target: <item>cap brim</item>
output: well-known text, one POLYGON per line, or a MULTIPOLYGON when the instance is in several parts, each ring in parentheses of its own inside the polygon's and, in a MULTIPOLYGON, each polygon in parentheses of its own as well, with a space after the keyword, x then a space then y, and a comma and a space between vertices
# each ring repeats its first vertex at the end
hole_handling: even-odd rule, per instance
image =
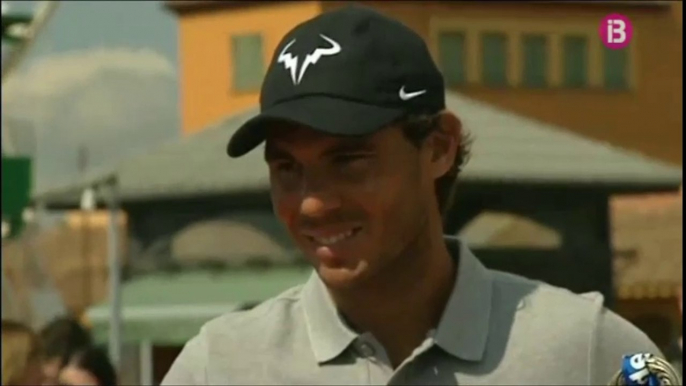
POLYGON ((265 110, 242 125, 233 135, 229 141, 227 148, 228 156, 235 158, 244 155, 258 146, 266 139, 267 129, 270 123, 281 121, 285 121, 305 126, 318 131, 333 135, 350 136, 370 135, 403 116, 405 112, 403 109, 383 107, 347 100, 323 96, 309 96, 280 103, 265 110))

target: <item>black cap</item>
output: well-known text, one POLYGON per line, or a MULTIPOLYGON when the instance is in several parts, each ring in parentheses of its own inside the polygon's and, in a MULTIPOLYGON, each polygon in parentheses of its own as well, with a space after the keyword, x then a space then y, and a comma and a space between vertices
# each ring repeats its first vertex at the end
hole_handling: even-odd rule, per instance
POLYGON ((266 123, 276 120, 284 120, 300 124, 329 134, 354 136, 371 134, 408 114, 435 113, 445 108, 445 94, 443 78, 432 59, 424 40, 408 27, 367 7, 353 5, 322 14, 297 26, 284 37, 277 47, 263 83, 260 98, 261 113, 245 123, 231 138, 227 147, 228 156, 239 157, 249 152, 265 140, 266 123))

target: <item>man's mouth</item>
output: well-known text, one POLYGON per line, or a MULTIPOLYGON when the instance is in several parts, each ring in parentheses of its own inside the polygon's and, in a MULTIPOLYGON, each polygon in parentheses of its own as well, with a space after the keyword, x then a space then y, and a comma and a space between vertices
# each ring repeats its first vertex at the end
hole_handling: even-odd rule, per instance
POLYGON ((356 227, 340 233, 329 235, 324 236, 322 235, 306 234, 306 237, 311 241, 317 244, 324 246, 331 246, 346 240, 356 235, 362 228, 360 227, 356 227))

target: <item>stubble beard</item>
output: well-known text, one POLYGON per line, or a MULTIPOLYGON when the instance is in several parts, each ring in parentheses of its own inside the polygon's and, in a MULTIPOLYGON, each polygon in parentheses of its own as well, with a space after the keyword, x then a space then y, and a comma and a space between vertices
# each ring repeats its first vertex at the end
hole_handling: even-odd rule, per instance
POLYGON ((391 246, 380 251, 380 256, 377 256, 377 261, 381 263, 371 272, 363 277, 356 283, 355 288, 359 290, 390 290, 400 283, 410 285, 423 273, 425 264, 423 258, 430 241, 429 228, 429 219, 426 211, 418 210, 411 220, 407 222, 405 231, 397 232, 402 236, 394 238, 394 243, 402 243, 399 249, 391 246))

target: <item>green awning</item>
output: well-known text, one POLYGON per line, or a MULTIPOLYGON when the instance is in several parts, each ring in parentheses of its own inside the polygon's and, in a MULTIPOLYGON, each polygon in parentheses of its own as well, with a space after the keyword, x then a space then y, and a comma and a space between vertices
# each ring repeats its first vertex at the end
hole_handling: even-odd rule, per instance
MULTIPOLYGON (((130 342, 150 341, 159 344, 183 344, 198 333, 202 325, 213 318, 251 303, 260 302, 279 294, 287 289, 305 282, 313 272, 310 266, 289 266, 259 269, 255 268, 215 271, 206 270, 170 273, 159 273, 142 277, 124 284, 122 291, 122 341, 130 342)), ((96 341, 107 342, 109 330, 109 303, 90 308, 86 316, 91 325, 96 341)))

